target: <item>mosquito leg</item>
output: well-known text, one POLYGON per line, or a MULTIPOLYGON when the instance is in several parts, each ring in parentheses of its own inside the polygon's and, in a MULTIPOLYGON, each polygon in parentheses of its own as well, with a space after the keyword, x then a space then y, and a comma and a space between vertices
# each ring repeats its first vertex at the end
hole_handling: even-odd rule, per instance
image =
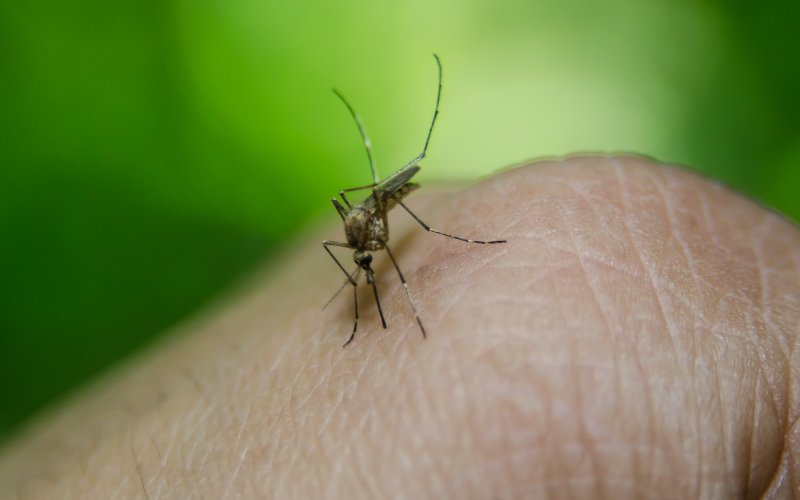
MULTIPOLYGON (((339 214, 343 221, 347 215, 348 211, 343 207, 339 201, 332 197, 331 201, 333 205, 339 214)), ((345 198, 345 202, 347 203, 347 201, 345 198)), ((350 206, 349 204, 348 202, 348 206, 350 206)))
POLYGON ((379 298, 377 287, 375 283, 373 271, 368 270, 367 277, 368 281, 372 286, 377 306, 383 327, 386 330, 387 326, 382 309, 379 298))
POLYGON ((414 313, 415 317, 422 332, 423 338, 426 338, 426 331, 421 321, 414 303, 411 298, 407 282, 398 265, 397 262, 392 253, 386 245, 384 248, 389 256, 396 270, 403 285, 409 302, 414 313))
POLYGON ((325 304, 322 309, 323 311, 327 308, 344 288, 348 285, 352 285, 352 282, 355 281, 357 282, 359 278, 358 274, 360 270, 360 267, 357 267, 343 283, 337 291, 331 297, 325 304))
POLYGON ((442 232, 432 228, 417 216, 400 200, 395 197, 393 198, 427 231, 442 235, 451 238, 469 243, 484 244, 490 244, 505 243, 507 240, 493 240, 487 241, 470 239, 442 232))
MULTIPOLYGON (((352 209, 352 205, 349 201, 345 194, 345 190, 341 190, 339 193, 339 195, 349 209, 352 209)), ((343 215, 343 219, 345 218, 343 215)))
POLYGON ((340 247, 351 248, 349 244, 329 240, 325 240, 322 244, 325 249, 346 276, 355 287, 356 283, 352 276, 345 269, 339 260, 335 256, 330 249, 329 246, 336 246, 340 247))
POLYGON ((352 205, 344 193, 370 189, 374 192, 375 186, 378 184, 374 183, 373 184, 362 186, 351 188, 344 189, 339 191, 339 195, 348 207, 348 208, 352 208, 352 205))
POLYGON ((354 283, 353 289, 354 291, 354 323, 352 332, 350 337, 342 347, 345 348, 351 343, 354 338, 355 334, 357 330, 359 316, 358 312, 357 287, 354 283))
POLYGON ((359 115, 355 111, 354 109, 342 94, 334 88, 333 91, 345 105, 356 123, 364 144, 367 154, 373 179, 376 185, 379 181, 376 164, 371 149, 371 142, 359 115))
POLYGON ((371 189, 375 187, 378 183, 372 183, 367 185, 344 189, 339 192, 340 195, 345 192, 350 192, 364 190, 371 189))

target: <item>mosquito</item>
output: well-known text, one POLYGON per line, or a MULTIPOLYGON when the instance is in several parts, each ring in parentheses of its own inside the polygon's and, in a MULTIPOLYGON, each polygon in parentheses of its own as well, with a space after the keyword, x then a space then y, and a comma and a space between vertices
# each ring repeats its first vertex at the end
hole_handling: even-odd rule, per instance
POLYGON ((358 308, 357 287, 361 271, 365 273, 367 282, 372 288, 383 329, 387 328, 379 297, 374 271, 371 266, 373 258, 371 252, 385 250, 396 270, 424 339, 427 334, 410 293, 407 281, 388 245, 389 233, 387 213, 398 204, 427 231, 468 243, 481 244, 505 243, 506 239, 486 241, 470 239, 446 233, 432 228, 411 211, 402 200, 420 185, 409 181, 421 169, 419 162, 425 158, 434 126, 438 115, 442 88, 442 65, 438 56, 433 53, 438 69, 438 82, 435 109, 423 148, 420 154, 394 173, 382 180, 379 179, 370 141, 360 117, 339 90, 332 89, 349 111, 357 126, 365 147, 373 179, 371 184, 340 190, 338 194, 343 204, 334 197, 331 201, 343 221, 347 242, 324 240, 322 245, 345 275, 347 279, 325 307, 349 284, 354 288, 354 323, 351 335, 343 346, 349 345, 353 340, 357 330, 359 317, 358 308), (348 272, 329 247, 342 247, 354 250, 353 259, 356 265, 352 272, 348 272), (346 193, 368 190, 372 193, 363 201, 353 204, 348 200, 346 193))

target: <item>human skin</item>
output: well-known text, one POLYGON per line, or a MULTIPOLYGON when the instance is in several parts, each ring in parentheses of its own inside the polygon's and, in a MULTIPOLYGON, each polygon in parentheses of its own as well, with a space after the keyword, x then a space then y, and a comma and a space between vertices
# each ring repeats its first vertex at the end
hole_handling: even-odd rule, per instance
MULTIPOLYGON (((331 225, 297 241, 238 292, 33 425, 0 454, 0 498, 604 498, 662 497, 671 498, 792 497, 800 490, 798 348, 800 325, 800 232, 794 225, 730 190, 686 170, 635 157, 574 157, 507 170, 458 193, 411 195, 407 204, 433 227, 467 237, 509 240, 502 245, 471 245, 426 232, 398 208, 391 215, 391 242, 429 335, 423 340, 392 264, 385 257, 375 265, 388 329, 382 330, 369 288, 360 285, 360 323, 353 343, 342 349, 352 327, 352 293, 349 287, 323 312, 319 309, 346 278, 320 247, 321 239, 343 239, 341 227, 331 225)), ((347 268, 355 266, 345 249, 340 254, 347 268)))

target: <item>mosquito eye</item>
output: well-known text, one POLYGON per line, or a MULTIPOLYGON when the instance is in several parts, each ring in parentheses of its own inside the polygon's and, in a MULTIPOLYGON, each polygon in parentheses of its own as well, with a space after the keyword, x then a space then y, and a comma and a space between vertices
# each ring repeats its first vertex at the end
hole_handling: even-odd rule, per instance
POLYGON ((364 252, 358 252, 354 254, 354 260, 359 266, 368 265, 372 262, 372 255, 368 253, 364 252))

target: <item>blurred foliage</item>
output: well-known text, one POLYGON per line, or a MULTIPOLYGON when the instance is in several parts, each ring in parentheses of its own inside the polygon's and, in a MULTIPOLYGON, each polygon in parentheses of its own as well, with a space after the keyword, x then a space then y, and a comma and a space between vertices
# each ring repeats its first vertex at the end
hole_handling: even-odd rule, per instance
POLYGON ((799 2, 690 1, 684 0, 577 2, 498 0, 379 2, 356 0, 279 2, 258 0, 115 0, 4 2, 0 13, 0 436, 36 410, 190 314, 243 274, 311 218, 331 211, 327 200, 341 187, 362 184, 370 178, 355 126, 329 87, 341 88, 365 119, 384 175, 419 152, 432 110, 436 75, 431 52, 439 53, 445 65, 442 114, 421 176, 471 178, 529 158, 583 151, 634 151, 699 168, 797 219, 800 215, 800 71, 799 2))

